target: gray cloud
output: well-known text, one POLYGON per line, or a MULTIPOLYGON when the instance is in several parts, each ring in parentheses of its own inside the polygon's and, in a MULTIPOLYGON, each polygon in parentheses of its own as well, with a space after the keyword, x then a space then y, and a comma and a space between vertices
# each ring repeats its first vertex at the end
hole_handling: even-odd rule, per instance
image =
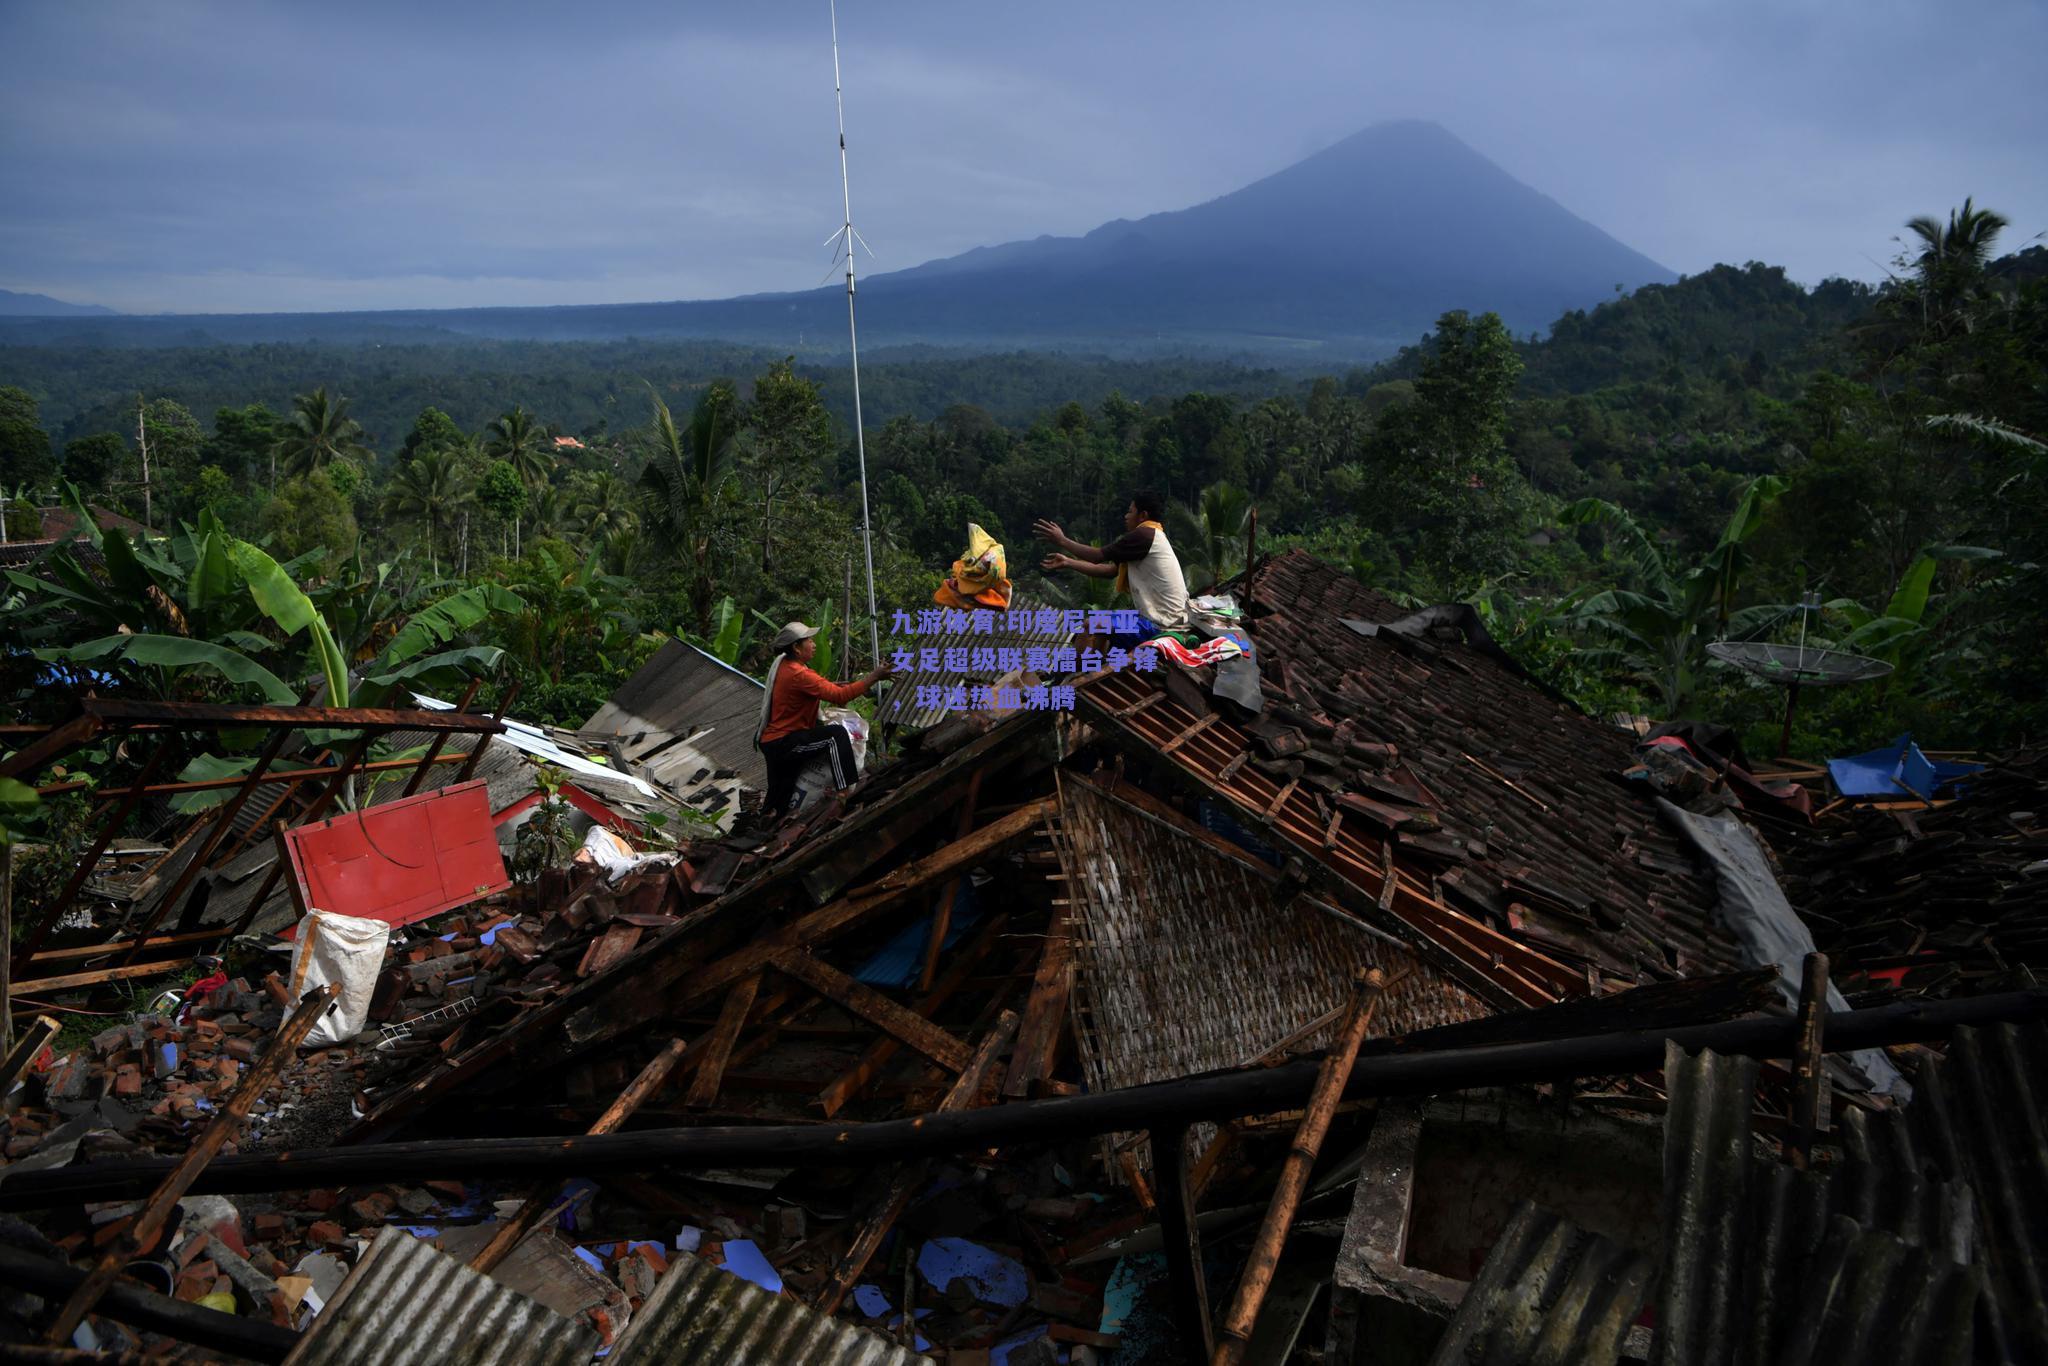
MULTIPOLYGON (((1535 187, 1676 270, 1755 258, 1786 265, 1798 279, 1875 275, 1904 219, 1976 196, 2014 219, 2011 247, 2048 226, 2048 188, 2038 170, 2048 99, 2031 68, 2048 43, 2048 9, 2014 0, 1937 5, 1606 0, 1380 4, 1042 0, 1035 6, 849 0, 841 12, 856 220, 888 269, 1000 240, 1085 229, 1222 194, 1378 119, 1433 117, 1535 187)), ((737 6, 480 4, 305 6, 189 0, 184 3, 0 7, 0 176, 12 189, 0 230, 0 285, 140 311, 245 311, 646 300, 810 287, 825 276, 840 204, 823 0, 737 6)))

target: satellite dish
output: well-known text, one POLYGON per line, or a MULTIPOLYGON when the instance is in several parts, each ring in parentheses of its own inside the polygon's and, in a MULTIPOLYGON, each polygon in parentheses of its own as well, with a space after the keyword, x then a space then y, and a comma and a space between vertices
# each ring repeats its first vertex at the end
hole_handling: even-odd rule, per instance
POLYGON ((1820 611, 1819 593, 1806 594, 1797 607, 1801 614, 1800 640, 1796 644, 1720 641, 1707 644, 1707 653, 1768 683, 1785 688, 1787 696, 1778 754, 1779 759, 1787 756, 1793 716, 1801 686, 1839 686, 1873 681, 1892 673, 1893 666, 1885 661, 1836 649, 1805 645, 1807 615, 1820 611))

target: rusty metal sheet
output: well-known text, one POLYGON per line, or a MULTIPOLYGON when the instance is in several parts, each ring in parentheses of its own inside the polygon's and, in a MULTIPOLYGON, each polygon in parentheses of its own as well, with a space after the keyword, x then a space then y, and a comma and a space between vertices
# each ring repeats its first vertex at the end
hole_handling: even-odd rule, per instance
POLYGON ((752 742, 761 702, 762 683, 686 642, 671 639, 640 668, 578 730, 579 739, 611 746, 627 764, 653 781, 680 792, 690 792, 708 776, 703 771, 732 770, 747 787, 766 787, 765 762, 752 742))
POLYGON ((493 820, 485 781, 475 780, 289 830, 283 837, 302 906, 405 925, 510 887, 493 820))
POLYGON ((1944 1055, 1923 1057, 1911 1074, 1915 1099, 1902 1110, 1881 1115, 1853 1112, 1846 1118, 1846 1144, 1853 1160, 1882 1173, 1882 1185, 1896 1203, 1925 1198, 1917 1192, 1952 1185, 1974 1196, 1973 1245, 1986 1273, 1990 1326, 1999 1355, 2013 1361, 2048 1362, 2048 1227, 2041 1214, 2048 1209, 2048 1033, 2048 1026, 2038 1024, 1956 1029, 1944 1055))
POLYGON ((416 729, 438 732, 495 733, 505 729, 502 723, 487 714, 449 711, 405 710, 269 705, 238 705, 111 698, 85 698, 79 702, 81 713, 107 725, 202 729, 246 726, 339 729, 416 729))

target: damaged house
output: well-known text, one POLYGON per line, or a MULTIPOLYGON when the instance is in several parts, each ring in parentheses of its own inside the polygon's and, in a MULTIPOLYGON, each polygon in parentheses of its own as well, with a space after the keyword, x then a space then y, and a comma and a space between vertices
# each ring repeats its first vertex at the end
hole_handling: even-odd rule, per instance
MULTIPOLYGON (((1738 806, 1660 782, 1637 742, 1545 692, 1455 608, 1409 613, 1298 551, 1260 560, 1223 603, 1250 652, 1072 677, 1073 710, 960 711, 884 702, 866 776, 771 828, 745 818, 759 685, 692 647, 673 642, 574 734, 433 706, 354 720, 466 755, 394 801, 485 783, 484 821, 527 801, 489 776, 492 755, 546 744, 599 770, 568 777, 632 844, 652 809, 693 809, 672 848, 619 867, 566 863, 394 930, 362 1034, 313 1054, 290 1047, 328 1002, 242 975, 179 1014, 129 1022, 23 1085, 0 1178, 0 1210, 36 1212, 0 1248, 39 1302, 7 1312, 46 1341, 189 1342, 253 1360, 796 1360, 1453 1362, 2046 1360, 2041 990, 1964 952, 1981 993, 1868 1005, 1831 988, 1800 898, 1826 893, 1821 947, 1911 952, 1912 910, 1882 934, 1857 929, 1848 879, 1886 855, 1878 846, 1768 848, 1738 806), (139 1261, 171 1270, 153 1292, 114 1274, 139 1261), (189 1320, 209 1295, 234 1329, 189 1320)), ((925 682, 989 687, 1000 674, 969 642, 925 682)), ((250 904, 230 919, 233 853, 198 924, 248 929, 250 904)), ((2032 816, 2001 874, 2022 882, 2044 836, 2032 816)), ((278 849, 326 810, 271 807, 278 849)), ((56 741, 4 761, 25 774, 62 748, 56 741)), ((18 954, 17 991, 52 974, 18 954)), ((1999 890, 2014 929, 2033 901, 1999 890)))

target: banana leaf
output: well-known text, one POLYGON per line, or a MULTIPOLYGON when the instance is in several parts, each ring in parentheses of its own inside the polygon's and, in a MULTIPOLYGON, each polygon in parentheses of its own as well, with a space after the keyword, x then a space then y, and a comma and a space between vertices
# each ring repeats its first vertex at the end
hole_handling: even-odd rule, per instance
POLYGON ((494 584, 479 584, 456 593, 415 612, 390 643, 378 664, 388 666, 401 664, 428 649, 444 643, 495 614, 518 612, 526 605, 516 593, 494 584))
POLYGON ((197 613, 203 611, 211 604, 227 597, 233 589, 233 573, 224 534, 210 530, 194 542, 195 547, 192 566, 186 582, 186 604, 189 612, 197 613))
POLYGON ((214 669, 233 683, 257 686, 271 704, 290 705, 297 703, 296 691, 267 669, 241 653, 212 642, 172 636, 115 634, 66 648, 36 650, 36 657, 52 661, 79 662, 102 659, 125 659, 138 664, 178 668, 202 667, 214 669))
POLYGON ((323 705, 334 707, 349 706, 349 686, 346 662, 327 624, 303 589, 269 554, 246 542, 234 541, 229 550, 260 610, 290 636, 307 629, 311 637, 311 658, 327 681, 323 705))
MULTIPOLYGON (((176 777, 178 782, 194 782, 246 776, 254 766, 255 757, 251 755, 228 757, 203 753, 189 761, 176 777)), ((182 813, 198 812, 218 806, 231 798, 237 789, 232 786, 215 789, 174 794, 168 802, 172 810, 182 813)))

